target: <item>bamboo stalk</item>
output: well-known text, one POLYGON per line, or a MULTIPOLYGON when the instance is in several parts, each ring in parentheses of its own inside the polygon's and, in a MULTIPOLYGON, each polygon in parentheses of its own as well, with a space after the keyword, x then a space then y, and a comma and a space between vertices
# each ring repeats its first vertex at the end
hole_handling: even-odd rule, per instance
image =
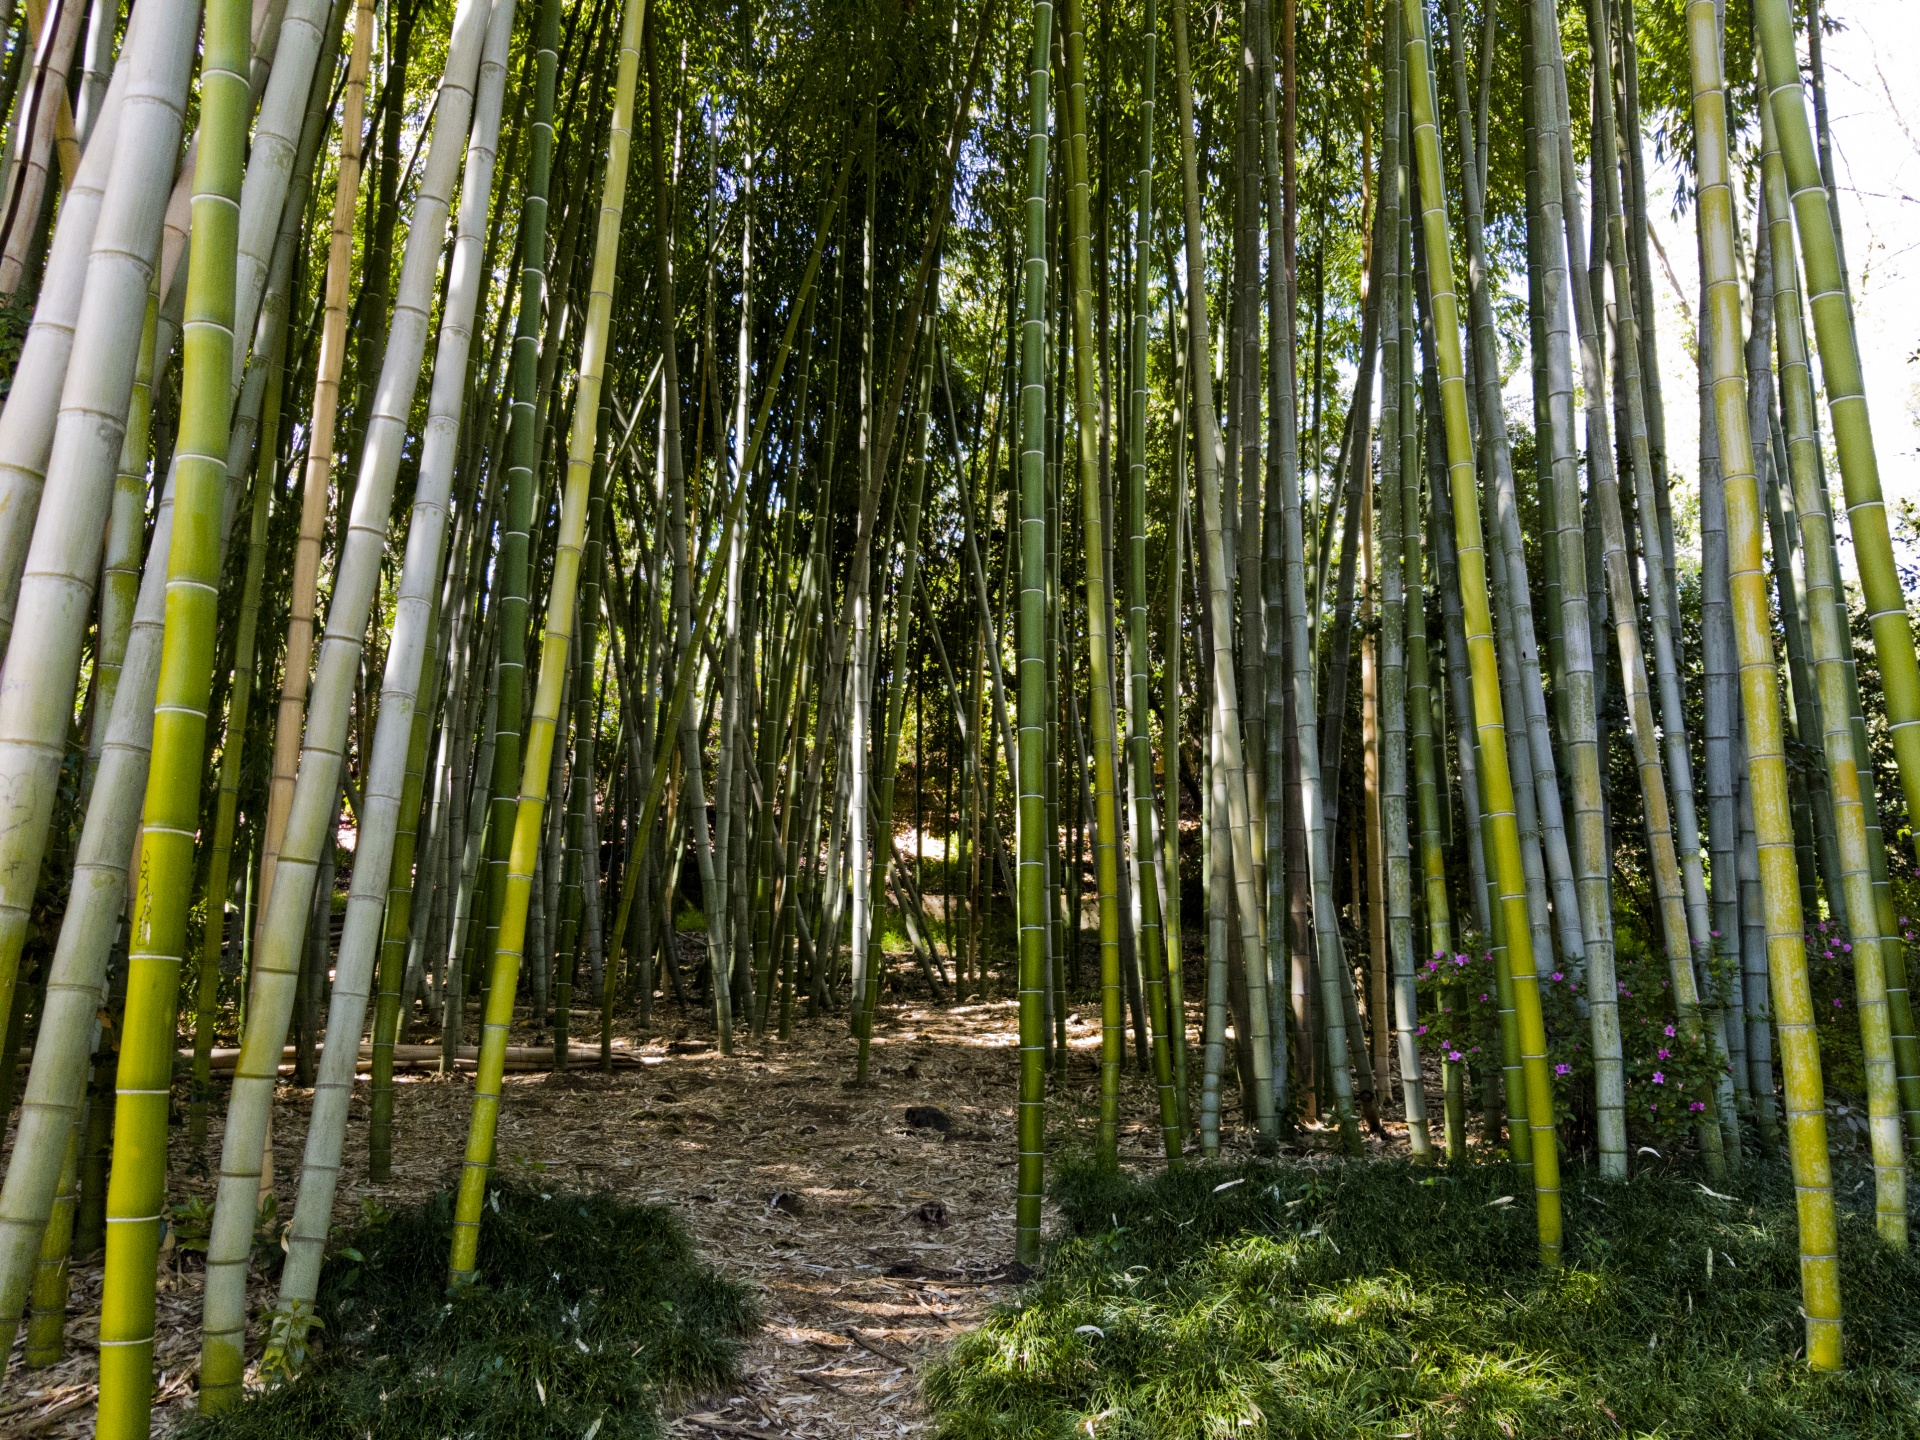
MULTIPOLYGON (((1840 1310, 1835 1225, 1818 1052, 1806 968, 1787 794, 1778 678, 1769 629, 1760 537, 1761 519, 1741 372, 1741 305, 1733 258, 1734 225, 1718 25, 1711 0, 1689 0, 1686 10, 1694 100, 1698 220, 1702 244, 1711 393, 1726 489, 1731 586, 1752 798, 1773 1005, 1780 1040, 1789 1145, 1799 1219, 1803 1310, 1809 1368, 1835 1370, 1841 1359, 1840 1310)), ((1758 15, 1767 20, 1766 0, 1758 15)))
POLYGON ((312 897, 324 847, 330 853, 351 704, 385 542, 386 524, 409 411, 421 374, 429 305, 454 180, 464 151, 488 15, 477 0, 465 0, 454 18, 447 68, 413 217, 375 411, 367 436, 316 673, 299 769, 287 809, 287 826, 270 889, 264 879, 246 1027, 229 1103, 208 1256, 203 1323, 201 1390, 203 1408, 218 1409, 238 1399, 246 1322, 246 1278, 278 1058, 294 1001, 312 897))
POLYGON ((507 1035, 525 934, 533 868, 539 845, 549 766, 568 667, 586 526, 622 215, 646 0, 628 0, 623 9, 615 96, 598 216, 587 317, 575 385, 574 412, 533 709, 528 730, 498 944, 493 955, 467 1148, 456 1201, 449 1272, 453 1286, 471 1283, 477 1264, 480 1212, 492 1159, 507 1035))
MULTIPOLYGON (((185 326, 175 524, 166 567, 166 632, 154 706, 152 759, 147 779, 128 955, 128 997, 121 1037, 100 1328, 100 1382, 96 1434, 127 1440, 148 1435, 151 1404, 157 1255, 166 1182, 166 1144, 178 980, 184 949, 215 632, 219 554, 217 524, 224 498, 231 400, 236 212, 247 117, 247 6, 240 0, 209 5, 201 72, 200 123, 185 326)), ((172 155, 183 108, 186 66, 192 52, 191 7, 179 7, 155 36, 156 63, 173 66, 172 105, 159 106, 126 134, 165 139, 163 154, 172 155)), ((128 195, 130 186, 109 185, 110 197, 128 195)))
POLYGON ((1442 396, 1463 608, 1473 681, 1475 720, 1481 735, 1482 777, 1521 1045, 1542 1263, 1559 1264, 1561 1241, 1558 1150, 1544 1030, 1504 730, 1504 721, 1488 606, 1486 572, 1465 389, 1457 299, 1455 295, 1425 10, 1414 0, 1404 4, 1409 98, 1442 396))

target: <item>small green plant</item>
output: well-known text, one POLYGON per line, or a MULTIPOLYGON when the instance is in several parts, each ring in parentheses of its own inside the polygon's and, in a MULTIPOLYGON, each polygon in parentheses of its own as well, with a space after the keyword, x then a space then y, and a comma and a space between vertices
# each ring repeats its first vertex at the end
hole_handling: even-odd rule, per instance
POLYGON ((312 1331, 324 1329, 324 1323, 314 1316, 304 1302, 297 1302, 291 1307, 278 1307, 267 1315, 268 1339, 259 1366, 261 1379, 271 1385, 290 1383, 305 1365, 309 1355, 309 1336, 312 1331))
POLYGON ((182 1251, 203 1252, 207 1249, 213 1216, 213 1206, 200 1196, 194 1195, 171 1207, 168 1214, 176 1250, 182 1251))

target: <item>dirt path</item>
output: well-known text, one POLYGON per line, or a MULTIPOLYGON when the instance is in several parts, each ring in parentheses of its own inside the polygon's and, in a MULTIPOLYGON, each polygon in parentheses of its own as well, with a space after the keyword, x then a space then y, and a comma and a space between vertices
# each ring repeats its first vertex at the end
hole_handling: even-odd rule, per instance
MULTIPOLYGON (((854 1047, 841 1018, 799 1023, 792 1041, 747 1045, 725 1058, 681 1027, 643 1044, 620 1041, 624 1064, 610 1076, 588 1071, 508 1076, 498 1142, 502 1173, 536 1183, 618 1193, 674 1207, 690 1222, 708 1259, 761 1289, 765 1328, 749 1341, 741 1381, 729 1394, 684 1398, 676 1428, 687 1436, 744 1433, 822 1437, 924 1434, 916 1374, 952 1334, 977 1321, 1008 1289, 1013 1227, 1014 1006, 1010 1002, 941 1009, 884 1007, 874 1042, 872 1083, 852 1086, 854 1047), (937 1108, 924 1124, 908 1124, 908 1107, 937 1108)), ((351 1230, 366 1196, 390 1207, 414 1202, 456 1180, 472 1085, 461 1077, 403 1076, 397 1090, 394 1178, 374 1187, 365 1178, 366 1090, 354 1098, 335 1225, 351 1230)), ((67 1360, 44 1371, 20 1370, 18 1345, 0 1408, 0 1436, 83 1436, 92 1433, 100 1270, 97 1262, 74 1266, 67 1360)), ((196 1258, 169 1249, 160 1276, 156 1434, 192 1410, 202 1273, 196 1258)), ((283 1085, 274 1134, 283 1205, 291 1202, 311 1093, 283 1085)), ((176 1144, 170 1199, 210 1195, 219 1142, 218 1106, 207 1158, 176 1144)), ((255 1284, 255 1314, 273 1302, 267 1286, 255 1284)))
MULTIPOLYGON (((607 1191, 673 1207, 689 1221, 708 1260, 760 1289, 765 1326, 747 1343, 741 1379, 728 1393, 679 1399, 672 1428, 684 1436, 785 1435, 821 1440, 930 1434, 917 1380, 929 1361, 1012 1291, 1016 1014, 1012 1000, 947 1008, 883 1005, 874 1035, 871 1083, 854 1086, 854 1046, 842 1017, 797 1023, 791 1041, 742 1042, 732 1058, 717 1055, 704 1032, 673 1020, 653 1039, 619 1039, 622 1063, 611 1076, 584 1070, 508 1076, 498 1138, 501 1174, 545 1186, 607 1191)), ((413 1203, 456 1181, 470 1102, 471 1078, 403 1075, 397 1089, 393 1179, 376 1187, 365 1178, 367 1096, 364 1077, 353 1102, 334 1225, 350 1232, 367 1196, 389 1207, 413 1203)), ((74 1268, 68 1359, 42 1372, 12 1370, 0 1402, 0 1439, 91 1435, 100 1277, 98 1262, 74 1268)), ((193 1407, 201 1283, 197 1257, 170 1251, 160 1271, 156 1435, 170 1428, 193 1407)), ((1049 1151, 1090 1147, 1097 1094, 1098 1013, 1070 1015, 1071 1076, 1049 1096, 1049 1151)), ((291 1207, 311 1093, 284 1085, 274 1131, 281 1203, 291 1207)), ((1144 1169, 1157 1164, 1156 1110, 1144 1079, 1127 1073, 1122 1160, 1144 1169)), ((177 1133, 170 1198, 210 1197, 220 1135, 217 1103, 208 1157, 192 1156, 177 1133)), ((255 1316, 274 1303, 268 1286, 255 1282, 255 1316)), ((598 1017, 577 1013, 576 1035, 594 1034, 598 1017)))

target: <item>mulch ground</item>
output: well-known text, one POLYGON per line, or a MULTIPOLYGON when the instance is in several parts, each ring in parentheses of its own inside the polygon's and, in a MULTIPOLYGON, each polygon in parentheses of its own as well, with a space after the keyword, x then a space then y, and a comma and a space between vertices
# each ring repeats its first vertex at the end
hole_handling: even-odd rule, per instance
MULTIPOLYGON (((725 1394, 675 1397, 673 1429, 686 1436, 906 1437, 930 1432, 917 1377, 951 1339, 1009 1296, 1021 1275, 1013 1262, 1017 1011, 1011 999, 938 1007, 907 1000, 881 1006, 867 1086, 853 1085, 855 1049, 843 1016, 796 1021, 791 1040, 740 1038, 731 1057, 712 1049, 710 1026, 666 1008, 654 1036, 620 1035, 614 1073, 585 1069, 508 1075, 497 1144, 501 1174, 544 1187, 605 1191, 673 1207, 689 1221, 709 1262, 759 1288, 765 1325, 747 1344, 740 1380, 725 1394)), ((343 1235, 355 1226, 366 1196, 390 1208, 416 1202, 456 1181, 471 1096, 471 1076, 403 1075, 397 1088, 393 1179, 378 1186, 366 1181, 366 1077, 353 1102, 334 1222, 343 1235)), ((0 1408, 0 1436, 82 1436, 92 1433, 100 1270, 97 1262, 74 1266, 68 1359, 42 1372, 12 1370, 0 1408)), ((198 1257, 169 1250, 161 1262, 155 1434, 164 1434, 192 1410, 202 1278, 198 1257)), ((1049 1150, 1091 1147, 1098 1085, 1098 1002, 1069 1015, 1070 1074, 1050 1087, 1049 1150)), ((273 1131, 283 1217, 290 1214, 311 1092, 283 1083, 273 1131)), ((1145 1169, 1158 1163, 1157 1111, 1145 1079, 1127 1072, 1122 1162, 1145 1169)), ((189 1153, 182 1130, 176 1142, 170 1199, 211 1195, 220 1131, 217 1102, 207 1156, 189 1153)), ((1377 1152, 1404 1145, 1404 1131, 1390 1120, 1377 1152)), ((597 1035, 597 1014, 575 1014, 575 1037, 597 1035)), ((255 1283, 255 1315, 274 1303, 270 1286, 255 1283)), ((514 1043, 539 1043, 530 1029, 514 1043)))

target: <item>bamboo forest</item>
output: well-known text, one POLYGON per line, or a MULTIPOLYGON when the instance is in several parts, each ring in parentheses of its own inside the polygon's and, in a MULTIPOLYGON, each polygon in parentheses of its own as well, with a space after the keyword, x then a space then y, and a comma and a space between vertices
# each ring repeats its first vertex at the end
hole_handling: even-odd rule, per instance
POLYGON ((1919 1155, 1920 519, 1908 338, 1886 343, 1879 278, 1913 233, 1862 233, 1847 165, 1869 147, 1920 156, 1897 71, 1838 140, 1836 51, 1898 11, 1866 0, 0 0, 0 1166, 0 1436, 226 1440, 626 1440, 726 1436, 1066 1440, 1920 1436, 1920 1269, 1910 1244, 1909 1167, 1919 1155))

